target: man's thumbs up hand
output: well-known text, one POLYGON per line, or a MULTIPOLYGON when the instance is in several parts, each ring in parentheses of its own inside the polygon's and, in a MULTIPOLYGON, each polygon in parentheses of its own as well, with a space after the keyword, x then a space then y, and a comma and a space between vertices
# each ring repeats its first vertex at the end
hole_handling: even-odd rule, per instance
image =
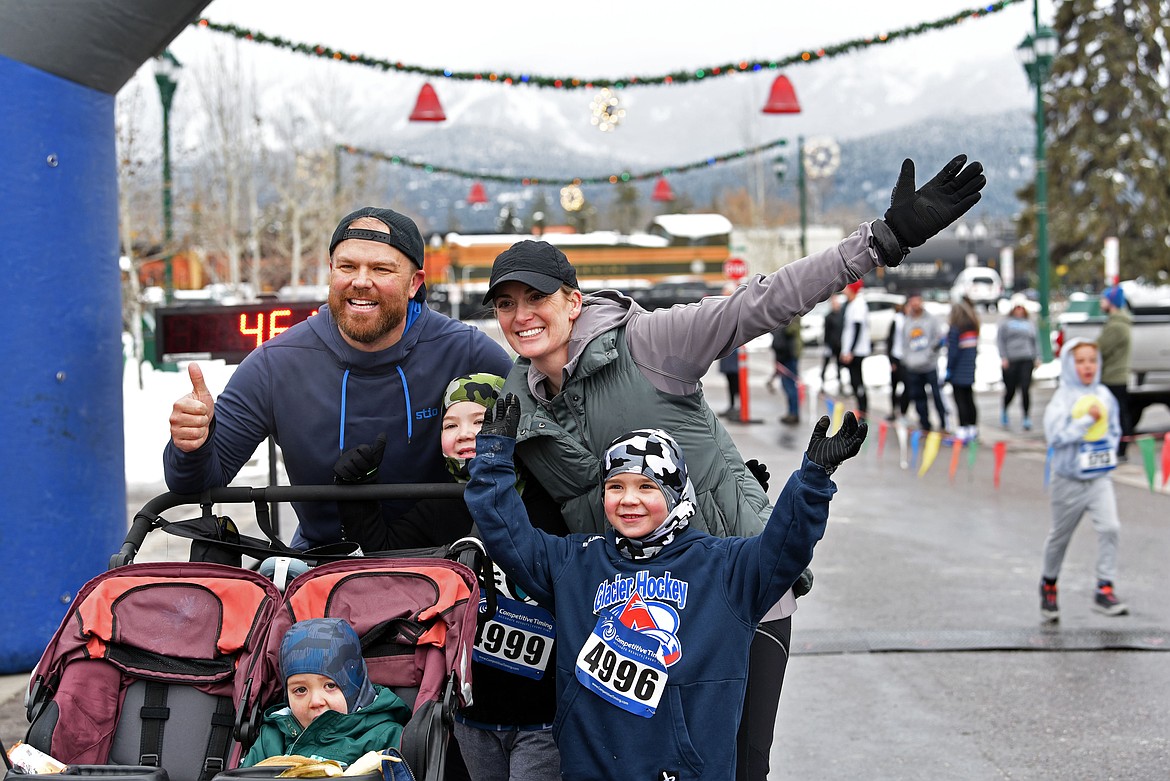
POLYGON ((175 402, 169 420, 172 440, 176 447, 185 452, 191 452, 202 446, 209 436, 210 425, 214 414, 214 400, 207 387, 201 370, 197 364, 193 362, 189 364, 189 374, 193 390, 175 402))

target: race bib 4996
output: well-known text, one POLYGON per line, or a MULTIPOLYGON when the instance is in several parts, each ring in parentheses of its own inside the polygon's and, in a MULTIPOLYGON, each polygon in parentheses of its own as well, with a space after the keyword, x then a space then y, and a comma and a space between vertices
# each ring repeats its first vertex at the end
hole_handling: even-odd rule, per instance
POLYGON ((635 715, 647 718, 653 717, 667 682, 668 676, 659 641, 652 637, 623 625, 611 615, 603 615, 584 644, 576 661, 575 676, 583 686, 612 704, 635 715))

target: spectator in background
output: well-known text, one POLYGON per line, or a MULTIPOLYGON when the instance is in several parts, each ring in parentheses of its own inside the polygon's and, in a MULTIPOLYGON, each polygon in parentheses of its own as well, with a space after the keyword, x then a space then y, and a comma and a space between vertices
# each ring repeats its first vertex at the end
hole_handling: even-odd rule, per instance
POLYGON ((826 370, 831 360, 835 367, 837 380, 842 394, 846 393, 844 386, 841 358, 842 335, 844 324, 844 309, 839 295, 833 295, 828 299, 830 304, 830 311, 824 318, 824 351, 820 377, 823 388, 825 381, 826 370))
POLYGON ((1133 433, 1133 421, 1129 410, 1128 381, 1130 366, 1132 335, 1132 317, 1126 309, 1127 304, 1124 292, 1119 285, 1113 285, 1103 292, 1101 300, 1101 311, 1107 315, 1107 320, 1098 338, 1101 366, 1101 381, 1116 398, 1120 415, 1121 437, 1117 446, 1118 461, 1127 462, 1126 448, 1133 433))
POLYGON ((799 376, 799 362, 802 351, 800 316, 796 316, 785 326, 777 328, 771 332, 772 345, 775 361, 775 372, 773 379, 778 376, 787 401, 787 414, 780 418, 780 422, 787 425, 794 425, 800 423, 799 376))
POLYGON ((907 412, 909 401, 909 394, 905 379, 905 374, 902 364, 902 343, 905 320, 905 304, 897 304, 895 308, 887 348, 890 371, 890 386, 891 390, 890 411, 887 417, 887 421, 895 421, 900 413, 903 417, 907 412))
POLYGON ((842 343, 840 362, 848 368, 852 391, 857 400, 859 419, 866 420, 868 411, 868 400, 862 373, 863 360, 870 355, 871 345, 868 322, 868 306, 861 292, 865 283, 860 279, 843 288, 848 302, 844 308, 842 343))
POLYGON ((1026 432, 1032 429, 1030 414, 1030 386, 1034 369, 1039 365, 1039 345, 1037 328, 1029 317, 1025 305, 1026 299, 1021 293, 1011 297, 1009 317, 1000 322, 997 329, 997 344, 1003 370, 1004 390, 1001 414, 1001 423, 1005 429, 1011 426, 1008 409, 1018 389, 1022 410, 1022 427, 1026 432))
POLYGON ((905 320, 901 337, 902 369, 904 373, 907 390, 905 396, 914 403, 923 430, 932 431, 926 388, 930 387, 941 430, 946 430, 947 419, 938 376, 938 361, 944 338, 945 329, 939 319, 925 310, 921 293, 911 292, 906 302, 905 320))
POLYGON ((951 385, 958 414, 958 425, 954 432, 957 438, 963 441, 970 441, 978 437, 977 412, 973 390, 980 325, 980 318, 971 300, 965 294, 953 303, 948 323, 947 342, 947 371, 946 382, 951 385))
POLYGON ((737 405, 739 394, 739 354, 744 348, 740 347, 718 360, 718 369, 726 379, 728 387, 728 408, 721 413, 721 417, 732 418, 737 417, 737 405))

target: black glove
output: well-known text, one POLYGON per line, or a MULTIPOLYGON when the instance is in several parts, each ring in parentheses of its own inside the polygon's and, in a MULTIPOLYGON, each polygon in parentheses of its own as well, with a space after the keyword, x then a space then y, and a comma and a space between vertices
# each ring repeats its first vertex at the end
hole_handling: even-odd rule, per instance
POLYGON ((755 459, 745 462, 745 465, 748 470, 757 480, 765 492, 767 491, 769 486, 770 474, 765 464, 762 463, 755 459))
POLYGON ((485 411, 480 434, 504 436, 514 439, 517 433, 520 415, 520 405, 518 397, 514 394, 509 393, 497 399, 494 408, 488 407, 485 411))
POLYGON ((378 435, 374 444, 363 444, 345 451, 334 465, 335 483, 340 484, 360 484, 376 482, 378 469, 382 459, 387 441, 387 436, 383 433, 378 435))
POLYGON ((810 568, 806 568, 801 574, 793 585, 792 588, 794 596, 798 598, 803 596, 810 592, 813 585, 813 574, 810 568))
POLYGON ((951 161, 932 179, 915 192, 915 170, 913 161, 908 158, 904 160, 899 177, 891 196, 891 204, 883 218, 895 235, 904 252, 921 245, 968 211, 981 197, 980 191, 986 184, 982 166, 978 161, 965 166, 967 155, 960 154, 951 161))
POLYGON ((814 463, 822 467, 830 474, 845 460, 856 455, 860 450, 868 431, 868 425, 864 422, 859 423, 852 412, 846 412, 840 428, 833 437, 825 437, 831 422, 828 416, 822 416, 815 427, 807 451, 808 458, 814 463))

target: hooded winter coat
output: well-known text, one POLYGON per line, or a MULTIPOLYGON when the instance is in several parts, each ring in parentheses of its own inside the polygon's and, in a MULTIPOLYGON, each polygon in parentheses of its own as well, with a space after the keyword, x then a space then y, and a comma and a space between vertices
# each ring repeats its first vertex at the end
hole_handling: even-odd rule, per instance
POLYGON ((1126 386, 1129 380, 1132 337, 1132 316, 1123 309, 1115 309, 1110 312, 1097 340, 1100 350, 1101 374, 1101 382, 1108 386, 1126 386))
POLYGON ((1078 345, 1088 343, 1081 339, 1073 339, 1062 347, 1060 384, 1045 409, 1044 430, 1051 454, 1050 470, 1060 476, 1075 479, 1086 479, 1083 469, 1082 453, 1096 441, 1098 450, 1114 452, 1120 439, 1121 431, 1118 405, 1115 398, 1100 380, 1100 360, 1094 381, 1090 384, 1081 383, 1075 368, 1074 350, 1078 345), (1107 424, 1100 436, 1090 436, 1096 422, 1088 413, 1088 406, 1095 399, 1105 405, 1107 424))
POLYGON ((248 767, 268 757, 295 754, 350 764, 367 752, 399 747, 403 727, 411 717, 411 710, 402 699, 390 689, 374 685, 376 696, 371 704, 353 713, 345 714, 330 710, 323 713, 303 729, 286 705, 276 705, 267 710, 258 736, 241 764, 248 767))
POLYGON ((648 312, 626 296, 612 290, 586 296, 578 319, 574 322, 560 392, 549 398, 542 373, 527 359, 518 359, 505 384, 505 391, 517 394, 522 406, 516 449, 522 463, 560 505, 570 531, 601 532, 606 528, 600 492, 600 458, 614 438, 636 428, 654 428, 668 431, 686 452, 699 510, 695 523, 701 529, 717 536, 759 534, 770 513, 767 496, 746 468, 742 457, 704 398, 701 381, 715 360, 802 314, 880 264, 878 252, 870 246, 870 225, 862 224, 856 232, 834 246, 787 265, 767 276, 756 276, 725 297, 709 297, 693 304, 648 312))
MULTIPOLYGON (((454 376, 486 371, 504 376, 512 366, 506 352, 485 333, 430 309, 423 302, 411 301, 403 337, 389 349, 371 353, 355 349, 343 339, 328 307, 250 352, 234 373, 215 402, 211 433, 201 448, 187 454, 168 442, 164 452, 164 473, 169 490, 183 494, 196 494, 208 488, 228 485, 262 442, 271 435, 280 447, 291 485, 331 485, 334 481, 333 467, 343 450, 374 440, 382 432, 389 440, 379 472, 380 483, 421 483, 450 481, 440 448, 441 404, 447 382, 454 376)), ((343 539, 337 507, 333 502, 293 503, 300 522, 292 546, 303 549, 343 539)), ((396 518, 411 508, 412 500, 391 500, 383 503, 383 517, 396 518)))

